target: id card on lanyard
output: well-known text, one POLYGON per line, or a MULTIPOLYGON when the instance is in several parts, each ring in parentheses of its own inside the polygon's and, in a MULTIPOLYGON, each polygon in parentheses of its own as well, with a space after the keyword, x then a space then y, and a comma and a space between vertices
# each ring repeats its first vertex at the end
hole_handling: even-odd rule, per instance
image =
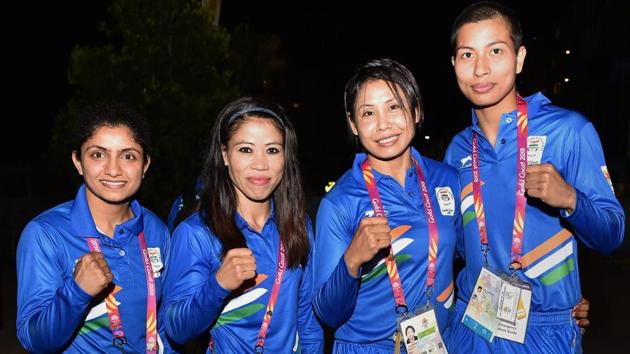
MULTIPOLYGON (((157 331, 156 288, 152 265, 143 232, 140 232, 138 239, 139 239, 141 254, 143 261, 143 266, 147 283, 147 305, 146 328, 146 354, 156 354, 158 350, 157 331)), ((124 332, 122 319, 118 307, 118 303, 116 300, 114 290, 107 295, 105 301, 109 322, 110 328, 113 337, 112 344, 124 354, 127 343, 127 338, 124 332)), ((90 252, 102 252, 98 238, 87 238, 87 244, 90 252)))
MULTIPOLYGON (((428 226, 429 236, 429 245, 427 269, 427 280, 425 292, 427 299, 427 307, 413 314, 408 314, 408 308, 405 302, 404 293, 392 248, 390 246, 390 252, 385 261, 396 305, 396 312, 400 315, 398 321, 398 328, 394 336, 395 346, 395 353, 399 354, 402 337, 401 332, 405 336, 404 341, 408 353, 415 353, 409 348, 435 348, 435 353, 447 353, 440 334, 434 310, 430 305, 429 301, 433 293, 436 273, 438 244, 439 239, 437 223, 425 178, 418 162, 414 160, 413 163, 416 170, 423 200, 423 205, 428 226), (404 332, 407 327, 413 327, 414 330, 424 328, 418 335, 408 336, 404 332)), ((375 217, 385 217, 382 200, 369 162, 366 158, 362 165, 363 176, 373 209, 375 217)))
POLYGON ((526 206, 525 183, 528 161, 527 145, 528 131, 527 103, 518 95, 517 100, 517 163, 516 202, 511 245, 511 260, 509 267, 512 275, 500 274, 492 271, 488 266, 489 247, 483 200, 481 189, 481 176, 479 160, 478 134, 473 130, 472 137, 472 166, 473 194, 476 217, 479 230, 481 248, 485 261, 468 303, 462 322, 476 333, 491 342, 495 336, 523 343, 527 326, 531 296, 531 285, 522 281, 516 276, 516 272, 522 268, 521 260, 526 206))

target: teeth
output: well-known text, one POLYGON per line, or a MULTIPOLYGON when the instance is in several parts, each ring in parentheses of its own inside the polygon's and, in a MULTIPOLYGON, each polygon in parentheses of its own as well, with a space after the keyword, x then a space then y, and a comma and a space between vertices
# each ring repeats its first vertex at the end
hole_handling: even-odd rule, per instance
POLYGON ((377 142, 382 143, 388 143, 396 139, 398 137, 396 136, 392 136, 384 139, 382 139, 377 142))

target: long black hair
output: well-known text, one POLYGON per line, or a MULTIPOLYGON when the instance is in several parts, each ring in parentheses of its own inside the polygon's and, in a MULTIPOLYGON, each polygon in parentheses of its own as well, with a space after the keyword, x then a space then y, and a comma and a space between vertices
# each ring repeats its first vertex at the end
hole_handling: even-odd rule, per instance
POLYGON ((276 223, 287 253, 288 267, 294 267, 304 264, 308 256, 309 246, 304 194, 297 156, 297 141, 295 132, 283 109, 279 106, 257 98, 243 97, 230 103, 220 112, 208 138, 209 146, 201 177, 203 187, 201 196, 200 213, 205 223, 221 242, 223 257, 230 249, 247 247, 245 239, 235 222, 235 215, 237 208, 236 193, 222 156, 222 150, 243 123, 248 119, 254 117, 267 119, 274 124, 283 135, 284 143, 284 170, 280 183, 273 193, 276 223))

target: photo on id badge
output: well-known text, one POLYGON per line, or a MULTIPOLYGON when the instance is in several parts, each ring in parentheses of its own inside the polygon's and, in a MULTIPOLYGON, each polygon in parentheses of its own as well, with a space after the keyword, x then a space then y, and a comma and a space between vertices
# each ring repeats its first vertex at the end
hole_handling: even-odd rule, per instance
POLYGON ((434 311, 430 311, 422 314, 411 317, 400 322, 400 328, 403 334, 403 341, 408 354, 446 354, 448 353, 441 338, 434 311))

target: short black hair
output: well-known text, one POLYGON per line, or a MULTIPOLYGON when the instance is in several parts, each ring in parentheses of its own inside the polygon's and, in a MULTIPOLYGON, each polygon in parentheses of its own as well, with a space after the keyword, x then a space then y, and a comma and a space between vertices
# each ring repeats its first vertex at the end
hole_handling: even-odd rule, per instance
POLYGON ((356 98, 359 91, 363 85, 371 81, 382 80, 386 82, 403 108, 411 113, 413 120, 416 121, 416 111, 418 111, 420 116, 419 124, 423 123, 423 109, 422 100, 417 83, 411 72, 403 65, 391 59, 379 59, 369 61, 358 68, 346 83, 344 99, 345 109, 348 118, 352 119, 354 115, 356 106, 356 98), (397 87, 401 89, 405 97, 400 97, 397 87))
POLYGON ((453 55, 456 51, 456 42, 459 29, 463 26, 469 23, 475 23, 486 20, 493 19, 501 19, 506 22, 510 29, 510 35, 516 52, 521 47, 523 39, 523 33, 519 18, 513 10, 502 4, 491 1, 480 1, 472 4, 463 10, 454 21, 451 31, 451 47, 453 55))
POLYGON ((145 158, 149 155, 150 131, 148 123, 145 116, 122 102, 114 101, 103 101, 85 107, 81 111, 74 136, 74 146, 77 153, 77 158, 80 158, 81 147, 94 133, 99 128, 104 126, 111 127, 125 126, 131 131, 134 139, 143 149, 143 153, 145 158))

